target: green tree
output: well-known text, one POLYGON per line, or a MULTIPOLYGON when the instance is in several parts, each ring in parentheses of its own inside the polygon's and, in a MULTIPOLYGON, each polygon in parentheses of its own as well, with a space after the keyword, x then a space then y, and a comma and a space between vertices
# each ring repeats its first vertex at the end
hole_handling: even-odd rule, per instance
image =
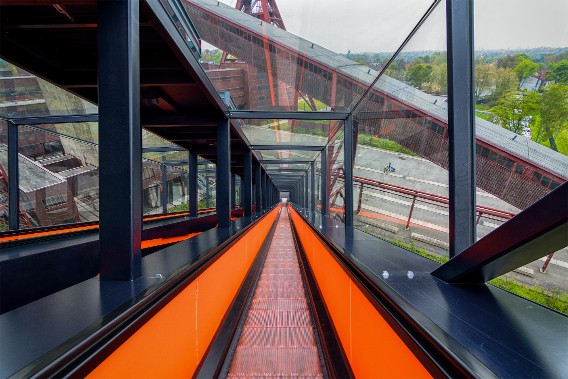
POLYGON ((432 74, 431 74, 429 82, 423 85, 426 91, 430 93, 434 93, 442 95, 447 95, 447 65, 445 62, 433 66, 432 74))
POLYGON ((562 132, 568 129, 568 85, 550 84, 543 93, 542 100, 542 104, 540 112, 541 119, 539 133, 536 139, 539 143, 542 139, 548 139, 551 149, 558 151, 556 145, 555 138, 562 132))
POLYGON ((495 71, 495 88, 491 97, 493 104, 507 92, 516 90, 519 84, 515 73, 511 69, 501 68, 497 68, 495 71))
POLYGON ((475 86, 474 91, 476 103, 477 103, 482 95, 487 95, 487 92, 492 92, 495 87, 497 73, 497 69, 492 65, 483 63, 475 64, 475 86))
POLYGON ((529 59, 525 59, 518 63, 513 70, 514 73, 518 75, 519 81, 520 81, 529 77, 533 75, 539 70, 540 66, 536 63, 529 59))
POLYGON ((516 67, 521 61, 526 60, 530 60, 529 56, 525 54, 517 54, 513 55, 507 55, 496 60, 496 64, 498 68, 512 69, 516 67))
POLYGON ((510 91, 505 93, 502 97, 498 99, 498 105, 489 110, 494 116, 496 121, 504 128, 522 135, 525 126, 533 124, 536 118, 539 114, 541 99, 540 95, 536 92, 524 91, 510 91))
POLYGON ((433 69, 432 66, 425 64, 418 64, 410 66, 407 70, 405 76, 408 83, 413 86, 420 89, 424 83, 429 82, 432 74, 433 69))
POLYGON ((568 85, 568 59, 566 59, 550 65, 551 71, 547 75, 547 79, 553 80, 559 84, 568 85))

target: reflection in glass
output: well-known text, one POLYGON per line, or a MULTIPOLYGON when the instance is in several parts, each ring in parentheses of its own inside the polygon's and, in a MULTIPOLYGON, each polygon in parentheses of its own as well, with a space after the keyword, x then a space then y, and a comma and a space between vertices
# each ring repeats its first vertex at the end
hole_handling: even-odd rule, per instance
POLYGON ((356 210, 355 225, 360 229, 410 250, 431 256, 447 256, 448 243, 447 176, 448 157, 447 130, 447 67, 445 50, 427 51, 431 46, 445 46, 445 5, 443 1, 437 6, 400 53, 393 61, 362 100, 354 115, 357 138, 354 173, 354 206, 356 210))
POLYGON ((321 1, 308 4, 280 3, 281 16, 271 20, 264 17, 258 6, 248 10, 253 16, 232 8, 234 4, 226 5, 217 1, 205 0, 194 0, 187 3, 188 12, 202 38, 214 48, 205 50, 202 56, 203 67, 218 91, 230 92, 230 96, 238 109, 303 111, 346 110, 360 99, 365 90, 377 75, 377 71, 402 42, 429 6, 429 2, 400 1, 396 3, 376 1, 347 6, 340 2, 333 3, 321 1), (351 50, 376 52, 368 55, 351 53, 351 50), (368 17, 374 28, 367 28, 362 20, 368 17), (342 19, 330 29, 327 20, 342 19), (404 20, 394 16, 405 14, 404 20), (371 68, 363 59, 373 63, 371 68), (290 32, 284 30, 286 22, 290 32))

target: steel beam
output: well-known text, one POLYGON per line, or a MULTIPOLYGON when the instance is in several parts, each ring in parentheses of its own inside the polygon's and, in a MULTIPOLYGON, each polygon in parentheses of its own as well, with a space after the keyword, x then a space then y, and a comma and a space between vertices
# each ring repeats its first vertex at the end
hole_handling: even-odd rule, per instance
POLYGON ((229 228, 231 219, 230 217, 231 209, 231 175, 230 171, 231 167, 230 130, 230 121, 226 120, 219 123, 217 127, 217 155, 216 178, 216 210, 219 228, 229 228))
POLYGON ((309 204, 308 183, 308 174, 307 172, 304 176, 303 180, 304 194, 304 208, 307 209, 309 208, 309 204))
POLYGON ((454 283, 483 283, 537 260, 568 245, 568 183, 565 183, 517 215, 449 261, 438 268, 431 274, 447 282, 454 283))
POLYGON ((308 164, 312 162, 312 160, 291 160, 282 159, 280 160, 260 160, 260 163, 265 164, 308 164))
POLYGON ((10 119, 16 125, 37 125, 50 124, 71 123, 94 122, 98 122, 99 118, 98 114, 90 114, 86 115, 70 115, 54 116, 34 117, 22 118, 10 119))
POLYGON ((167 146, 163 146, 161 147, 148 147, 142 148, 142 153, 150 153, 150 152, 154 153, 161 152, 184 151, 188 150, 181 147, 167 146))
POLYGON ((473 0, 453 0, 446 2, 447 23, 448 73, 448 129, 449 151, 449 257, 452 258, 466 249, 476 241, 476 194, 475 171, 475 104, 474 97, 473 4, 473 0))
POLYGON ((139 1, 99 1, 97 6, 98 16, 97 36, 98 40, 99 143, 99 147, 100 255, 100 280, 133 280, 141 275, 142 185, 141 165, 140 89, 139 50, 139 1))
POLYGON ((323 148, 323 146, 312 146, 296 145, 280 144, 278 145, 252 145, 249 147, 253 150, 272 150, 270 151, 276 150, 280 150, 301 151, 313 151, 320 152, 323 148))
POLYGON ((189 180, 188 190, 189 196, 189 207, 190 217, 197 217, 198 213, 198 180, 197 182, 198 174, 197 155, 190 152, 189 155, 189 174, 188 172, 189 180))
POLYGON ((8 134, 8 202, 9 210, 8 208, 9 217, 8 218, 9 230, 19 230, 19 174, 18 153, 19 149, 18 138, 18 126, 10 120, 7 122, 8 134))
POLYGON ((227 116, 232 119, 277 119, 300 120, 343 120, 348 116, 349 112, 312 112, 276 111, 230 111, 227 116))

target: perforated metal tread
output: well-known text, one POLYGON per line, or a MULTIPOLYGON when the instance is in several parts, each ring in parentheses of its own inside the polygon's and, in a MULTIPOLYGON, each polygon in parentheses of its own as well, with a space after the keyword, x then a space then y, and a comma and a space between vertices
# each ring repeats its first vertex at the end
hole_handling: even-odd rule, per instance
POLYGON ((323 378, 323 371, 314 335, 314 329, 305 294, 287 210, 283 208, 256 288, 252 300, 229 370, 228 377, 286 377, 323 378))

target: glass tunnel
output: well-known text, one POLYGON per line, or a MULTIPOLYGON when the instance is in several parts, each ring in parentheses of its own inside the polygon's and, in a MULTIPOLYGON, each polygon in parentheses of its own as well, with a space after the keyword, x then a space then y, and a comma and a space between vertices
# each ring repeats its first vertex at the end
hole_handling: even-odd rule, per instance
POLYGON ((546 5, 549 20, 535 20, 534 10, 543 4, 527 0, 513 6, 484 0, 367 0, 358 2, 270 0, 0 0, 0 378, 41 377, 140 378, 222 377, 391 378, 453 377, 564 378, 568 370, 568 70, 568 32, 560 15, 568 14, 568 4, 555 0, 546 5))

